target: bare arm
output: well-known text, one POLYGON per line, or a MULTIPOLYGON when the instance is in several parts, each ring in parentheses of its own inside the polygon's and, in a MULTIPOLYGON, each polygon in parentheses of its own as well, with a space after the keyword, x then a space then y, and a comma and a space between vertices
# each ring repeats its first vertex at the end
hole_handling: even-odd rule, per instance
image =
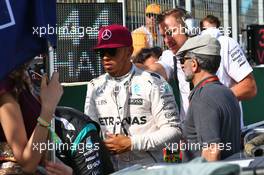
POLYGON ((135 63, 136 66, 141 69, 146 70, 157 73, 160 75, 166 80, 168 79, 167 76, 166 72, 164 68, 161 64, 157 63, 154 63, 147 66, 141 63, 135 63))
MULTIPOLYGON (((38 143, 45 143, 47 138, 48 133, 48 129, 44 127, 37 125, 31 136, 29 140, 27 138, 25 128, 21 111, 19 105, 16 101, 11 94, 7 93, 1 96, 0 105, 0 120, 8 143, 11 147, 13 151, 15 157, 18 162, 22 167, 25 172, 34 172, 40 160, 42 155, 40 152, 38 143)), ((58 80, 58 74, 54 74, 49 84, 47 86, 47 79, 45 78, 42 79, 41 90, 41 101, 42 107, 40 117, 49 122, 51 121, 53 114, 61 96, 63 92, 63 90, 58 80)))
POLYGON ((207 148, 203 148, 202 153, 202 155, 201 156, 205 158, 208 161, 216 161, 221 159, 221 151, 217 148, 219 148, 218 144, 209 144, 211 145, 207 148))
POLYGON ((251 73, 238 83, 232 87, 231 88, 232 92, 234 93, 238 100, 247 100, 252 98, 256 96, 257 92, 257 88, 255 80, 253 74, 251 73))
POLYGON ((146 66, 146 70, 147 70, 158 73, 159 74, 167 81, 168 79, 166 72, 164 68, 161 64, 157 63, 153 63, 155 64, 152 64, 148 66, 146 66))

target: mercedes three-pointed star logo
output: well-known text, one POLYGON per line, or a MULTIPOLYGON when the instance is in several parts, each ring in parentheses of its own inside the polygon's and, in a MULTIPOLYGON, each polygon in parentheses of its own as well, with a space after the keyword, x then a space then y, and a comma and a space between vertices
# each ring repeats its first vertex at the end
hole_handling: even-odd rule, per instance
POLYGON ((103 31, 102 35, 102 39, 105 40, 109 40, 111 37, 112 36, 112 32, 108 29, 107 29, 103 31))

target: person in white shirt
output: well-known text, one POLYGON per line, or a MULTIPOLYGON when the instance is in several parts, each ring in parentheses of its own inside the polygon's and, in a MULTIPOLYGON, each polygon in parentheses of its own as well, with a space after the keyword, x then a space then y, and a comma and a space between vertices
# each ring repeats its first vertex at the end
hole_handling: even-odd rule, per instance
MULTIPOLYGON (((203 29, 201 35, 205 35, 208 34, 216 38, 220 42, 221 48, 220 53, 221 57, 221 61, 220 66, 217 72, 217 76, 219 77, 221 83, 230 88, 237 98, 239 100, 247 100, 252 98, 256 96, 257 92, 257 88, 255 80, 253 74, 252 75, 253 70, 248 62, 246 57, 241 49, 239 45, 233 38, 223 35, 223 31, 219 30, 220 22, 218 18, 212 15, 209 15, 201 20, 200 24, 202 29, 203 29)), ((240 102, 241 112, 241 119, 243 119, 242 106, 240 102)), ((243 120, 241 120, 241 126, 243 126, 243 120)))
POLYGON ((189 105, 188 97, 190 92, 190 84, 185 81, 185 77, 179 61, 175 56, 177 52, 182 46, 189 37, 185 34, 185 24, 183 19, 186 15, 186 10, 179 8, 168 10, 161 13, 158 17, 159 31, 164 40, 165 45, 167 46, 169 50, 164 51, 158 62, 149 66, 149 70, 158 73, 164 77, 165 79, 169 81, 173 79, 178 79, 178 85, 180 93, 180 117, 182 121, 184 119, 189 105))

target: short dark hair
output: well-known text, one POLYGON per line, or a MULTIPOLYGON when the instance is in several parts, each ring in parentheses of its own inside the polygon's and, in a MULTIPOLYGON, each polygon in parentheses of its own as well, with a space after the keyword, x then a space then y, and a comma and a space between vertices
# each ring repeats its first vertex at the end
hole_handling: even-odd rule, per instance
POLYGON ((212 55, 198 54, 194 53, 190 51, 191 52, 187 52, 186 55, 190 56, 191 58, 195 58, 197 61, 199 65, 199 66, 201 69, 213 74, 215 74, 217 71, 220 65, 221 60, 221 56, 219 55, 212 55))
POLYGON ((218 28, 219 28, 221 24, 220 20, 215 16, 213 15, 207 15, 207 16, 203 18, 200 22, 200 26, 202 30, 204 26, 203 27, 203 22, 206 21, 210 23, 211 24, 215 24, 217 29, 218 28))
POLYGON ((185 9, 179 8, 174 8, 176 9, 171 9, 163 11, 162 13, 157 16, 157 20, 158 24, 162 23, 165 19, 166 17, 171 16, 175 17, 175 18, 180 24, 184 25, 184 23, 182 19, 182 18, 186 16, 186 12, 187 13, 185 9))
POLYGON ((137 54, 133 60, 134 63, 142 63, 142 64, 150 57, 152 57, 150 56, 157 58, 158 60, 162 53, 162 48, 158 47, 153 47, 151 48, 145 48, 141 49, 139 53, 137 54))

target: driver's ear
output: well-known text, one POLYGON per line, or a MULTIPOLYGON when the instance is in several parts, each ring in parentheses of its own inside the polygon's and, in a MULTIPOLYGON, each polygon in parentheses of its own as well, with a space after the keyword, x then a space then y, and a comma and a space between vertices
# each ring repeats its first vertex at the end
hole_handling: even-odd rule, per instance
POLYGON ((129 54, 128 57, 130 58, 133 53, 134 49, 134 48, 135 47, 131 46, 127 49, 129 49, 128 54, 129 54))

